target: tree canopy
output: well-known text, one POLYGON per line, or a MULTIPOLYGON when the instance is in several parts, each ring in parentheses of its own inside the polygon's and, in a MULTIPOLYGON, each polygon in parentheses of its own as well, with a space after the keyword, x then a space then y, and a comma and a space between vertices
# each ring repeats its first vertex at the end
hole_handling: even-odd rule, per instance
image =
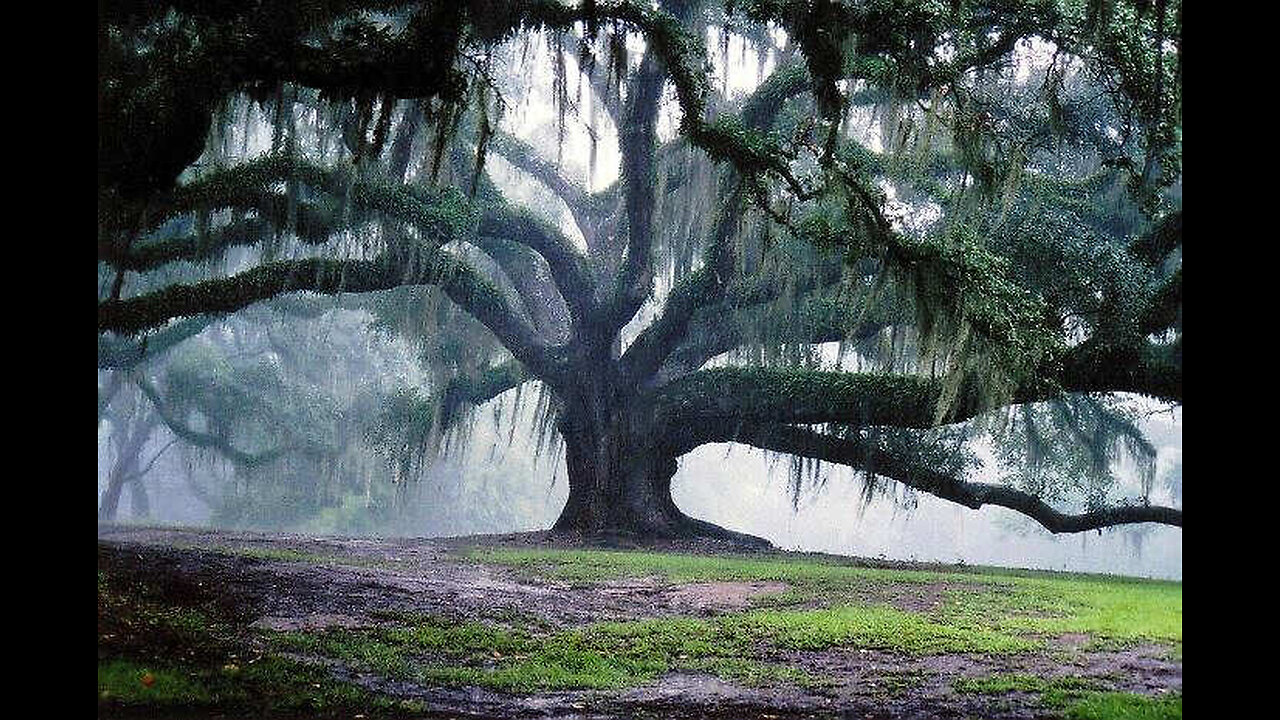
MULTIPOLYGON (((1133 393, 1181 405, 1181 2, 838 0, 743 2, 735 0, 439 2, 104 2, 99 21, 98 368, 135 369, 224 316, 263 301, 337 296, 418 345, 430 380, 428 390, 382 398, 383 422, 363 435, 420 461, 464 426, 474 406, 531 382, 541 388, 539 432, 563 442, 571 494, 555 528, 592 534, 740 536, 681 513, 669 494, 677 457, 707 442, 739 442, 811 462, 839 464, 971 507, 1010 507, 1058 533, 1145 521, 1181 526, 1181 509, 1112 496, 1112 465, 1121 451, 1133 455, 1149 488, 1154 454, 1116 393, 1133 393), (973 481, 970 440, 985 433, 1011 472, 999 483, 973 481), (617 178, 597 158, 618 156, 617 178), (550 88, 529 80, 546 67, 550 88)), ((231 402, 227 389, 190 393, 179 410, 138 374, 133 379, 169 427, 236 414, 196 402, 231 402)), ((254 461, 258 451, 208 427, 184 437, 254 461)), ((330 428, 316 417, 291 417, 276 426, 330 428)))

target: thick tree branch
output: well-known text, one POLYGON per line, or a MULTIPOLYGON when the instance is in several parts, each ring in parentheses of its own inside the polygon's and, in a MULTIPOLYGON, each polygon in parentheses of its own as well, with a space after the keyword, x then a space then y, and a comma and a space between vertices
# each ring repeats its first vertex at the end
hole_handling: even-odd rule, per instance
POLYGON ((628 322, 639 309, 652 290, 654 275, 652 252, 653 234, 653 210, 656 198, 655 162, 656 154, 656 121, 664 75, 650 52, 643 60, 631 83, 624 115, 624 123, 619 132, 619 144, 622 157, 622 171, 625 215, 627 224, 627 249, 609 300, 603 327, 611 335, 628 322))
POLYGON ((595 284, 587 258, 561 233, 528 211, 503 204, 487 207, 480 220, 476 234, 482 239, 486 237, 501 238, 527 246, 540 254, 546 261, 558 289, 576 322, 584 322, 591 314, 594 308, 595 284))
POLYGON ((782 452, 844 465, 891 478, 907 486, 974 509, 987 505, 1006 507, 1034 519, 1052 533, 1077 532, 1130 523, 1153 522, 1182 527, 1182 511, 1175 508, 1145 505, 1123 505, 1074 514, 1057 511, 1038 497, 1010 486, 966 481, 931 464, 857 434, 842 438, 799 427, 750 425, 737 428, 717 440, 730 440, 777 452, 782 452))
POLYGON ((479 405, 532 379, 518 361, 512 360, 507 362, 492 366, 475 375, 458 376, 450 380, 443 394, 441 402, 440 421, 443 428, 448 428, 454 421, 463 405, 479 405))
POLYGON ((116 256, 100 248, 99 257, 115 267, 136 272, 146 272, 173 262, 211 260, 223 256, 229 248, 254 246, 270 239, 274 234, 286 229, 296 234, 303 244, 318 245, 328 241, 338 228, 333 213, 309 203, 299 203, 296 208, 295 223, 289 228, 288 221, 287 197, 271 194, 265 198, 259 197, 254 209, 259 211, 258 217, 235 220, 225 226, 210 230, 202 235, 186 235, 133 244, 123 256, 116 256))
POLYGON ((126 300, 109 300, 98 303, 98 330, 130 334, 163 324, 171 318, 207 313, 227 313, 280 294, 303 291, 331 294, 368 292, 404 286, 433 284, 440 286, 455 303, 486 326, 518 358, 528 366, 551 372, 555 370, 547 347, 509 305, 501 291, 462 260, 446 251, 421 247, 412 255, 387 254, 374 261, 309 259, 270 263, 227 278, 209 280, 191 285, 177 285, 126 300))
MULTIPOLYGON (((787 423, 792 424, 844 423, 859 426, 886 426, 902 428, 927 428, 939 424, 938 409, 944 393, 943 381, 920 376, 756 368, 716 368, 691 373, 651 393, 649 399, 665 427, 676 428, 712 421, 732 421, 747 424, 787 423)), ((1048 372, 1037 380, 1017 389, 1006 402, 1022 403, 1046 400, 1065 392, 1134 392, 1181 403, 1181 344, 1126 350, 1091 347, 1087 342, 1066 355, 1057 374, 1048 372)), ((968 383, 962 383, 941 419, 948 424, 967 420, 988 409, 983 395, 968 383)))
POLYGON ((1088 341, 1072 348, 1066 353, 1061 364, 1060 383, 1065 390, 1075 392, 1130 392, 1179 403, 1183 403, 1182 360, 1182 344, 1180 339, 1165 346, 1140 340, 1129 346, 1114 346, 1088 341))
POLYGON ((640 385, 652 376, 687 334, 689 323, 697 310, 722 298, 733 273, 735 254, 732 240, 740 221, 743 202, 743 189, 740 184, 727 201, 722 211, 702 267, 684 279, 670 292, 661 315, 642 331, 620 360, 621 372, 633 384, 640 385))
POLYGON ((1182 268, 1178 268, 1157 287, 1148 302, 1148 307, 1139 322, 1139 331, 1148 334, 1159 333, 1176 326, 1180 327, 1180 315, 1183 304, 1183 287, 1182 268))
MULTIPOLYGON (((673 381, 650 395, 656 414, 665 427, 676 428, 708 422, 736 422, 745 424, 841 422, 861 426, 880 425, 905 428, 927 428, 935 425, 937 405, 942 392, 942 381, 904 375, 787 370, 763 368, 715 368, 699 371, 673 381)), ((955 420, 973 416, 975 409, 955 420)))
POLYGON ((554 345, 567 341, 570 331, 570 314, 566 304, 554 283, 542 257, 526 246, 500 238, 480 234, 472 241, 496 262, 518 297, 520 307, 536 332, 554 345))

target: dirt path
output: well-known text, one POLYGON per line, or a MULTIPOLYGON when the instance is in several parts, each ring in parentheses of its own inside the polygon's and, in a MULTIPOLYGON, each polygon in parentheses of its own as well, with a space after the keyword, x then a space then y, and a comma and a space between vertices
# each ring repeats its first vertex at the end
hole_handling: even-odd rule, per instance
MULTIPOLYGON (((343 539, 246 533, 99 527, 98 570, 118 583, 146 586, 166 603, 213 609, 253 638, 268 631, 312 631, 327 628, 376 628, 398 613, 430 616, 458 622, 527 623, 551 632, 600 622, 682 617, 714 617, 747 609, 761 598, 786 592, 790 586, 780 581, 716 581, 676 584, 654 577, 634 577, 588 584, 534 578, 511 569, 472 561, 458 554, 460 541, 343 539)), ((1182 659, 1172 660, 1167 646, 1148 644, 1102 650, 1084 648, 1088 638, 1068 635, 1053 639, 1046 650, 1011 654, 943 654, 922 657, 851 647, 771 652, 770 661, 830 680, 822 688, 804 687, 785 682, 741 684, 709 673, 677 671, 624 690, 508 693, 474 687, 431 687, 328 661, 332 675, 380 693, 421 703, 419 717, 624 718, 1032 718, 1056 716, 1039 703, 1039 694, 1014 692, 997 695, 956 692, 957 679, 1016 673, 1044 678, 1087 676, 1104 679, 1106 689, 1154 696, 1182 691, 1182 659)), ((928 610, 940 602, 943 586, 917 584, 899 588, 880 585, 865 589, 866 599, 910 611, 928 610)), ((125 715, 129 709, 100 703, 100 716, 125 715)), ((103 654, 101 593, 99 655, 103 654)))

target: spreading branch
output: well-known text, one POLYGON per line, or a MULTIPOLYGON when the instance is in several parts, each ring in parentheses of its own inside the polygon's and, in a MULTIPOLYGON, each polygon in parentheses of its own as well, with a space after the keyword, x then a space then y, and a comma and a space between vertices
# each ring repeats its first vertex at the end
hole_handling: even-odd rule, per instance
POLYGON ((532 379, 518 361, 511 360, 487 368, 473 375, 460 375, 451 379, 446 387, 441 400, 440 420, 442 427, 447 428, 452 424, 464 405, 479 405, 532 379))
POLYGON ((1072 533, 1131 523, 1152 522, 1182 527, 1182 510, 1174 508, 1148 505, 1123 505, 1097 509, 1077 514, 1059 512, 1036 496, 1011 486, 967 481, 943 470, 855 433, 847 437, 837 437, 802 427, 747 425, 731 429, 718 437, 719 441, 732 440, 770 451, 783 452, 847 466, 893 479, 907 486, 973 509, 994 505, 1012 509, 1036 521, 1053 533, 1072 533))
POLYGON ((161 325, 171 318, 210 313, 227 313, 281 294, 302 291, 330 294, 369 292, 407 286, 437 284, 458 305, 482 323, 522 362, 552 374, 555 369, 546 345, 508 303, 503 293, 470 265, 449 252, 421 246, 414 255, 387 254, 374 261, 352 260, 308 259, 269 263, 235 275, 189 285, 180 284, 128 299, 102 301, 98 307, 98 330, 130 334, 161 325))

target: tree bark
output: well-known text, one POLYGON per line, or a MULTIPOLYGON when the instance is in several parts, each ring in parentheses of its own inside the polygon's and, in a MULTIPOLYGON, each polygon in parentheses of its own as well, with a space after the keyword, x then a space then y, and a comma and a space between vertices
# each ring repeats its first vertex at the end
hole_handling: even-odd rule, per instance
POLYGON ((570 497, 552 529, 556 533, 573 533, 608 544, 645 543, 664 540, 710 538, 749 548, 769 548, 772 544, 762 538, 737 532, 688 516, 677 507, 671 495, 671 481, 678 467, 675 451, 666 447, 639 410, 611 404, 598 392, 588 398, 578 397, 563 411, 559 425, 565 445, 570 497))

